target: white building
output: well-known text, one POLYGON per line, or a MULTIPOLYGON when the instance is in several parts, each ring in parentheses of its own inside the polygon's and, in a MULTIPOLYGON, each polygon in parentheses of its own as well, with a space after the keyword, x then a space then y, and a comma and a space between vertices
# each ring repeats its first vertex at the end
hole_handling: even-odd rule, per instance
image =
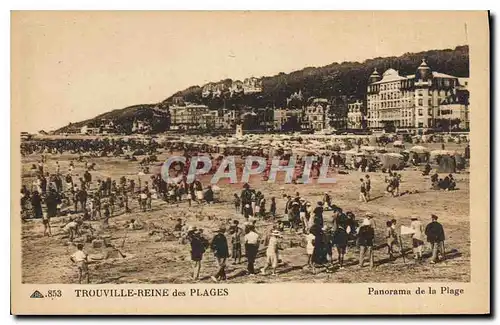
MULTIPOLYGON (((468 91, 461 86, 457 77, 434 71, 422 60, 414 75, 400 75, 398 71, 391 69, 386 70, 381 77, 375 69, 370 77, 367 89, 367 127, 373 129, 381 129, 388 126, 396 128, 414 129, 420 132, 437 126, 437 120, 441 118, 439 108, 443 100, 451 96, 457 96, 464 105, 468 106, 468 91)), ((464 126, 469 121, 464 121, 464 126)), ((468 113, 463 115, 468 117, 468 113)))

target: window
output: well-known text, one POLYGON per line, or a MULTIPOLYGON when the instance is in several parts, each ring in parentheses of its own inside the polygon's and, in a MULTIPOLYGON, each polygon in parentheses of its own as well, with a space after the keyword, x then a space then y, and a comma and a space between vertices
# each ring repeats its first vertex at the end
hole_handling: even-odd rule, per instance
POLYGON ((418 115, 421 116, 423 116, 423 109, 419 109, 418 111, 418 115))
POLYGON ((423 99, 418 99, 418 106, 423 106, 423 99))

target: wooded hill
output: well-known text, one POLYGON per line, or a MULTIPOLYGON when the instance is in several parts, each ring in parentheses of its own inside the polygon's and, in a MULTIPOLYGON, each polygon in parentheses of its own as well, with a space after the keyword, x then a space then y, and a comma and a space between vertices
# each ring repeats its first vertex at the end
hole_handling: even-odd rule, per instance
MULTIPOLYGON (((202 91, 204 86, 196 85, 177 92, 160 103, 154 104, 142 104, 114 110, 84 121, 71 124, 60 129, 55 132, 64 132, 70 127, 80 127, 84 125, 97 126, 104 120, 112 120, 120 131, 130 130, 132 124, 135 119, 149 121, 152 126, 153 132, 161 132, 168 129, 169 119, 167 108, 174 102, 174 98, 181 97, 186 102, 207 104, 211 109, 219 109, 223 107, 231 109, 249 110, 253 108, 280 108, 303 105, 311 97, 324 98, 334 102, 337 96, 346 96, 361 99, 365 98, 368 78, 376 67, 380 74, 389 68, 397 69, 401 75, 414 74, 424 57, 431 70, 460 77, 469 77, 469 46, 458 46, 454 49, 432 50, 415 53, 407 53, 397 57, 390 57, 369 59, 362 62, 350 62, 334 63, 321 67, 309 67, 289 73, 282 72, 273 76, 259 78, 262 82, 262 92, 250 94, 238 93, 232 94, 227 88, 220 96, 203 98, 202 91), (287 103, 287 99, 291 99, 291 94, 301 91, 302 97, 302 102, 295 97, 287 103)), ((212 83, 219 84, 232 85, 231 78, 212 83)))

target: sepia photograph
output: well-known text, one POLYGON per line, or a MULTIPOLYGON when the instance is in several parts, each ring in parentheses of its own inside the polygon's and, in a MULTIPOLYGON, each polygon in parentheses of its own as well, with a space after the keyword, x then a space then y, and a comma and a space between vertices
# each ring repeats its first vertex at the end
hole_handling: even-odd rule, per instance
MULTIPOLYGON (((474 148, 471 138, 480 134, 471 117, 480 113, 488 119, 488 101, 483 92, 474 92, 485 77, 471 72, 472 42, 479 29, 472 27, 471 17, 487 26, 487 12, 442 12, 210 12, 12 11, 12 66, 13 154, 18 156, 13 191, 13 241, 19 237, 19 281, 24 285, 52 285, 52 291, 35 291, 30 298, 63 297, 57 285, 77 285, 76 298, 124 297, 128 289, 93 289, 95 285, 190 285, 187 296, 228 296, 231 284, 282 284, 366 284, 365 297, 414 295, 413 288, 390 285, 435 283, 439 295, 452 297, 465 294, 459 283, 471 283, 472 219, 489 222, 488 213, 480 217, 471 213, 472 179, 479 173, 488 173, 488 145, 474 148)), ((163 286, 133 296, 161 297, 163 286)), ((489 51, 486 42, 479 51, 489 51)))

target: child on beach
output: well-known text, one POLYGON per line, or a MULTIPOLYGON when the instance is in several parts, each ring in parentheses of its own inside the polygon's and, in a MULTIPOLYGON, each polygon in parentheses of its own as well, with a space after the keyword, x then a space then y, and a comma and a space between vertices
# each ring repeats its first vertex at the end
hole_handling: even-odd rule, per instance
POLYGON ((235 210, 238 214, 240 212, 241 202, 241 201, 238 195, 235 192, 233 201, 234 202, 235 210))
POLYGON ((311 233, 308 233, 306 236, 306 252, 308 256, 308 266, 312 268, 313 273, 315 273, 315 269, 313 259, 312 261, 312 257, 314 250, 314 245, 315 235, 311 233))
POLYGON ((88 262, 88 258, 87 254, 83 251, 83 244, 78 242, 77 246, 77 250, 70 258, 72 262, 76 264, 79 272, 79 283, 80 285, 82 283, 82 279, 86 279, 86 282, 88 285, 89 281, 88 262))

